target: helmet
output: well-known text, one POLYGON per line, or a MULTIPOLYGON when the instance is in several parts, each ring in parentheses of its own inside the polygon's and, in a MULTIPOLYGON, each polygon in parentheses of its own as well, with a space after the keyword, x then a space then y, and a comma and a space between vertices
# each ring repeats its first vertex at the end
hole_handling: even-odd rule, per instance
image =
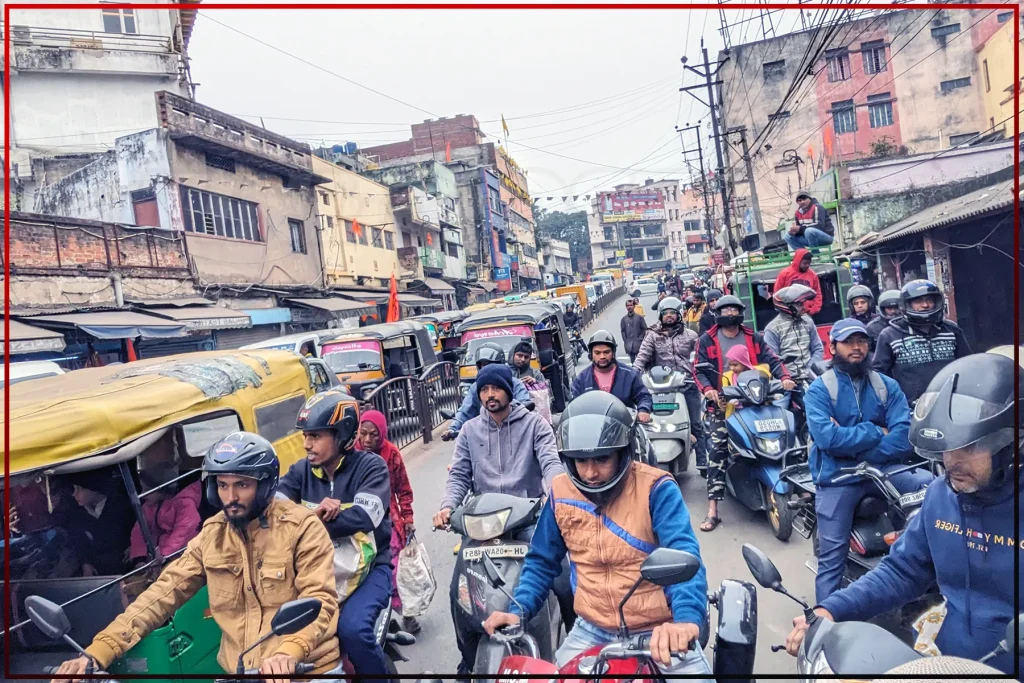
POLYGON ((848 305, 852 306, 854 299, 863 297, 868 299, 869 303, 869 311, 874 304, 874 296, 870 289, 864 285, 855 285, 848 290, 846 298, 848 305))
POLYGON ((993 479, 988 488, 1000 485, 1011 476, 1015 446, 1022 440, 1014 425, 1015 413, 1024 419, 1024 391, 1017 393, 1014 386, 1015 376, 1019 376, 1024 387, 1024 370, 1010 358, 995 353, 978 353, 954 360, 936 374, 915 406, 910 432, 910 441, 919 455, 939 461, 946 452, 978 444, 993 452, 993 479))
POLYGON ((899 314, 891 316, 887 315, 884 310, 886 308, 900 306, 901 292, 898 290, 886 290, 880 294, 877 304, 881 317, 887 320, 895 319, 899 314))
POLYGON ((713 307, 716 325, 724 327, 729 327, 741 325, 744 320, 744 313, 746 306, 738 297, 731 295, 727 295, 720 298, 713 307), (739 315, 724 316, 719 313, 724 307, 736 307, 741 311, 739 315))
MULTIPOLYGON (((1010 345, 1003 345, 1001 346, 995 347, 987 351, 986 353, 997 354, 1013 359, 1014 357, 1014 346, 1010 345)), ((1024 346, 1021 346, 1019 354, 1019 361, 1022 367, 1024 367, 1024 346)))
POLYGON ((663 299, 659 302, 658 309, 659 321, 663 321, 663 316, 665 312, 670 310, 675 312, 677 316, 681 316, 681 312, 683 308, 683 303, 676 297, 671 296, 663 299))
POLYGON ((359 410, 357 400, 350 395, 338 390, 332 390, 315 394, 308 399, 298 414, 296 421, 296 429, 303 432, 312 431, 334 431, 340 453, 350 450, 355 440, 359 424, 359 410))
POLYGON ((942 322, 944 315, 944 297, 940 289, 931 281, 920 279, 906 283, 901 290, 900 297, 900 305, 903 316, 909 324, 921 326, 937 325, 942 322), (914 311, 910 305, 910 301, 924 297, 933 297, 937 299, 935 307, 928 311, 914 311))
POLYGON ((611 503, 617 496, 624 485, 633 459, 635 438, 633 415, 621 401, 610 393, 601 391, 590 391, 582 394, 567 405, 560 420, 558 431, 558 441, 559 455, 566 473, 574 485, 586 498, 599 507, 611 503), (576 461, 606 457, 619 454, 618 467, 613 477, 606 483, 596 486, 590 485, 581 479, 576 468, 576 461))
POLYGON ((714 312, 717 313, 724 307, 735 307, 740 308, 741 312, 745 311, 746 306, 738 297, 731 295, 721 296, 713 308, 714 312))
POLYGON ((790 316, 797 317, 796 304, 814 299, 817 293, 811 288, 801 284, 794 284, 787 287, 783 287, 774 293, 773 300, 776 309, 790 316))
POLYGON ((611 347, 614 355, 617 351, 617 343, 615 337, 611 333, 606 330, 599 330, 592 334, 587 344, 588 354, 592 354, 592 350, 595 345, 606 345, 611 347))
POLYGON ((222 505, 217 489, 217 475, 224 474, 248 477, 258 481, 257 492, 252 513, 258 516, 267 508, 276 491, 280 474, 280 463, 272 444, 266 439, 256 434, 248 432, 236 432, 217 441, 208 450, 202 463, 202 478, 204 482, 204 492, 208 503, 217 509, 221 509, 222 505))
POLYGON ((504 349, 496 343, 492 342, 486 342, 477 349, 475 361, 478 370, 486 364, 495 363, 506 364, 506 355, 504 349))

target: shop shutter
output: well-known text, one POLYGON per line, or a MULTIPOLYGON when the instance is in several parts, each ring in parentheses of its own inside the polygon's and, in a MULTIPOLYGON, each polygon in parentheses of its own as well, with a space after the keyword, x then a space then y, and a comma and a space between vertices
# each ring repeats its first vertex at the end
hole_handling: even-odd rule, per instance
POLYGON ((280 325, 276 324, 261 325, 243 329, 216 330, 216 348, 220 350, 225 349, 237 349, 247 345, 253 344, 281 336, 280 325))

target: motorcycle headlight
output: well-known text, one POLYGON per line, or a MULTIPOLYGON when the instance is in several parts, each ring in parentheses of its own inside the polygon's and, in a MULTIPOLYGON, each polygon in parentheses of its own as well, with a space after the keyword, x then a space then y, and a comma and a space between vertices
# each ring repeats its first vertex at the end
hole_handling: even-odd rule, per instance
POLYGON ((506 524, 511 514, 511 507, 502 510, 484 515, 464 515, 463 522, 466 533, 471 539, 479 541, 487 541, 501 536, 504 532, 506 524))
POLYGON ((642 426, 649 431, 657 433, 662 431, 663 425, 659 423, 651 421, 653 422, 643 423, 642 426))
POLYGON ((464 574, 460 574, 458 578, 457 597, 457 601, 460 607, 468 613, 472 613, 472 609, 469 589, 468 580, 464 574))
POLYGON ((675 432, 677 429, 677 425, 676 425, 672 423, 665 423, 663 426, 664 431, 667 432, 675 432))
POLYGON ((781 452, 781 444, 779 439, 767 439, 760 437, 755 437, 758 448, 765 453, 769 455, 774 455, 781 452))

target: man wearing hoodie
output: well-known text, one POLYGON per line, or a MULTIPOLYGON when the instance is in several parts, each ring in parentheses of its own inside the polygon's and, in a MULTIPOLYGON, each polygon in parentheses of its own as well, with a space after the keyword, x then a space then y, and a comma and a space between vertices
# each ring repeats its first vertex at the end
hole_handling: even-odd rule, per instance
POLYGON ((815 297, 815 291, 798 283, 775 291, 773 298, 773 302, 779 314, 764 328, 764 340, 776 355, 783 360, 790 375, 796 381, 803 380, 809 382, 813 379, 810 368, 811 364, 823 359, 823 345, 814 322, 805 312, 805 308, 815 297))
MULTIPOLYGON (((1022 432, 1014 428, 1014 417, 1023 422, 1024 372, 1009 358, 993 353, 982 353, 955 360, 939 372, 926 388, 928 410, 916 412, 910 426, 910 442, 920 455, 943 462, 947 475, 929 485, 922 506, 879 565, 849 586, 830 595, 814 609, 819 616, 834 621, 865 621, 922 597, 934 583, 946 601, 946 614, 934 643, 943 655, 976 660, 991 652, 1002 639, 1008 622, 1018 616, 1013 592, 1024 592, 1022 578, 1014 579, 1014 560, 1020 551, 1014 525, 1021 512, 1015 502, 1014 487, 1022 485, 1022 471, 1014 466, 1014 450, 1022 445, 1022 432)), ((795 657, 808 627, 803 616, 798 616, 785 645, 795 657)), ((1010 675, 1014 672, 1015 659, 1011 642, 1010 651, 986 663, 1010 675)))
POLYGON ((795 219, 785 238, 791 249, 796 250, 807 247, 814 247, 830 245, 834 239, 834 228, 828 213, 817 200, 805 192, 801 192, 796 199, 798 206, 795 213, 795 219))
POLYGON ((804 311, 807 315, 812 316, 818 313, 822 306, 822 293, 818 276, 811 268, 812 256, 808 249, 802 248, 796 250, 791 265, 781 271, 778 275, 773 287, 773 293, 794 284, 801 284, 814 290, 815 294, 814 299, 806 303, 804 311))

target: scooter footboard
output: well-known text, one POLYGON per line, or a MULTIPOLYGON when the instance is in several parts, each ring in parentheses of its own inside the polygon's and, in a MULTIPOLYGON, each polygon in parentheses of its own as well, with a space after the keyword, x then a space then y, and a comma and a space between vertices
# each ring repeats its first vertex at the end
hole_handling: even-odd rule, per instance
POLYGON ((750 583, 728 579, 721 583, 717 602, 718 612, 718 623, 715 641, 714 674, 716 678, 720 676, 749 676, 753 674, 757 635, 757 596, 755 587, 750 583))

